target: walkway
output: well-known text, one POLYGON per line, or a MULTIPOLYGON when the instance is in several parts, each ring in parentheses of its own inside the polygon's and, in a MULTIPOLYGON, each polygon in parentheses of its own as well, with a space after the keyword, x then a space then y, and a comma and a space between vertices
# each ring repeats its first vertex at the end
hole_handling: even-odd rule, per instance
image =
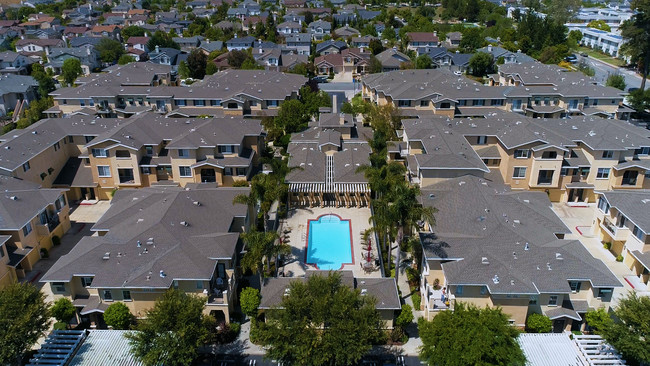
MULTIPOLYGON (((408 341, 400 347, 404 355, 411 356, 419 356, 419 348, 422 344, 419 334, 417 324, 418 319, 424 316, 424 312, 414 308, 410 290, 406 274, 406 268, 410 266, 412 262, 410 254, 402 252, 401 257, 401 262, 399 268, 398 288, 399 288, 403 302, 411 306, 413 310, 414 319, 413 323, 406 327, 406 331, 409 337, 408 341)), ((395 260, 398 246, 395 244, 393 248, 393 260, 395 260)))

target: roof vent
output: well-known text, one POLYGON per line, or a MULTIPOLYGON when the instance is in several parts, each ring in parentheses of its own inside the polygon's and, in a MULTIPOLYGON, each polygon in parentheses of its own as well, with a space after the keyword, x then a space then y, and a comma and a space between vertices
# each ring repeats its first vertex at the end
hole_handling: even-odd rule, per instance
POLYGON ((10 146, 5 146, 5 148, 6 150, 10 150, 10 146))
POLYGON ((181 221, 180 224, 183 226, 188 227, 189 225, 189 223, 185 221, 181 221))
POLYGON ((16 196, 10 196, 9 198, 12 200, 17 201, 18 199, 18 197, 16 196))
POLYGON ((547 264, 546 264, 549 271, 552 270, 551 265, 548 261, 547 264))
POLYGON ((513 250, 512 256, 513 254, 513 259, 517 259, 516 251, 515 253, 513 250))
POLYGON ((520 220, 519 219, 515 219, 514 221, 513 219, 513 223, 517 224, 521 224, 520 220))
POLYGON ((146 244, 149 245, 153 245, 154 243, 154 239, 152 236, 150 239, 149 237, 146 244))
POLYGON ((363 288, 362 290, 361 288, 361 295, 367 295, 367 289, 363 288))
POLYGON ((531 202, 527 199, 524 199, 523 202, 525 203, 529 203, 531 202))
POLYGON ((529 243, 527 241, 525 244, 524 250, 526 250, 526 251, 530 249, 529 243))
POLYGON ((194 200, 193 205, 197 206, 201 206, 201 203, 199 201, 195 201, 194 200))
POLYGON ((510 283, 511 286, 514 286, 514 280, 511 280, 510 283))
POLYGON ((495 275, 492 280, 494 283, 495 284, 499 284, 499 279, 498 275, 495 275))
POLYGON ((106 252, 102 258, 104 260, 109 260, 110 258, 110 252, 106 252))
POLYGON ((284 296, 288 296, 290 294, 291 290, 290 288, 285 288, 284 292, 284 296))
POLYGON ((481 263, 485 265, 488 265, 489 263, 489 262, 487 257, 482 257, 481 263))
POLYGON ((162 270, 160 270, 159 274, 161 278, 165 278, 166 277, 166 273, 162 270))
POLYGON ((560 253, 556 253, 555 256, 557 260, 563 260, 562 254, 560 253))
POLYGON ((37 134, 39 133, 35 130, 31 132, 33 133, 32 134, 36 135, 37 134))

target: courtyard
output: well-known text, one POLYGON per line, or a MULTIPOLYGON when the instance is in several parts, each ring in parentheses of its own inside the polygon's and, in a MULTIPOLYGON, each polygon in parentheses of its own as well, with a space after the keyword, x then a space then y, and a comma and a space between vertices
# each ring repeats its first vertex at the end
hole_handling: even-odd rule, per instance
POLYGON ((291 246, 291 254, 284 262, 284 266, 280 268, 285 276, 303 276, 307 270, 325 269, 353 271, 355 277, 381 277, 381 270, 374 260, 380 257, 373 232, 367 237, 370 242, 370 252, 368 246, 363 243, 363 233, 372 227, 370 223, 371 212, 369 208, 350 208, 316 207, 314 208, 299 208, 291 210, 288 214, 288 218, 282 222, 279 228, 281 240, 291 246), (323 222, 324 226, 318 227, 323 222))

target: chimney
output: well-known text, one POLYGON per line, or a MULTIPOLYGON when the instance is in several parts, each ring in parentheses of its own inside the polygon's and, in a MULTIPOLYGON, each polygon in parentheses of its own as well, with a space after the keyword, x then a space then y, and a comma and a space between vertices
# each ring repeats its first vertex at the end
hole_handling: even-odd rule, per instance
POLYGON ((518 48, 517 53, 521 53, 521 49, 519 49, 518 48))
POLYGON ((332 97, 332 113, 338 113, 338 109, 337 100, 338 99, 336 94, 333 94, 332 97))
POLYGON ((86 52, 89 57, 91 55, 91 51, 89 47, 86 47, 86 52))
POLYGON ((487 52, 492 52, 492 45, 488 45, 487 50, 489 51, 487 52))
POLYGON ((345 115, 344 113, 340 113, 339 116, 339 123, 340 125, 344 125, 345 121, 345 115))
POLYGON ((158 53, 159 53, 159 45, 156 45, 155 48, 155 52, 158 53))

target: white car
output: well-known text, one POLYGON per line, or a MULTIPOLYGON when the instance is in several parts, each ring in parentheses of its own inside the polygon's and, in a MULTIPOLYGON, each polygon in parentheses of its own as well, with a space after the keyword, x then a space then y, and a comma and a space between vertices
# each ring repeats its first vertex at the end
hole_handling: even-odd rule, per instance
POLYGON ((454 71, 454 75, 458 76, 462 76, 462 72, 460 71, 454 71))

